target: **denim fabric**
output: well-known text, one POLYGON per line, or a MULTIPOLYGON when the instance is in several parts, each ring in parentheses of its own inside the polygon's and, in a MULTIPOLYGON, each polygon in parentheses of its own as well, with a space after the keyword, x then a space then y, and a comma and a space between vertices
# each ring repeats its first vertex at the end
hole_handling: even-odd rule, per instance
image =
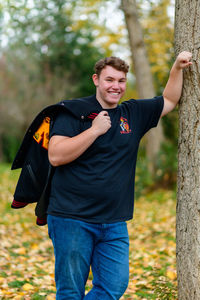
POLYGON ((48 215, 48 225, 49 235, 53 242, 55 258, 55 278, 57 291, 56 296, 56 300, 117 300, 123 295, 127 287, 129 278, 129 240, 126 222, 120 222, 109 224, 99 224, 87 223, 82 221, 48 215), (85 285, 89 274, 90 266, 92 267, 93 277, 93 287, 89 293, 85 296, 85 285))

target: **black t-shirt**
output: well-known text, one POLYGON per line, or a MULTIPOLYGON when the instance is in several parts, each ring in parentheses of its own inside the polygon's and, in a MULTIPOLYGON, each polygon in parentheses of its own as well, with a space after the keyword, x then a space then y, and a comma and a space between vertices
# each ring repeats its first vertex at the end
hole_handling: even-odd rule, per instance
MULTIPOLYGON (((145 133, 153 127, 157 126, 163 107, 163 96, 151 99, 141 100, 130 100, 124 102, 113 109, 106 109, 111 119, 112 126, 105 134, 98 137, 95 141, 79 158, 68 164, 61 166, 55 168, 55 172, 51 184, 50 200, 47 213, 52 215, 77 219, 94 223, 110 223, 132 219, 134 202, 134 192, 135 170, 138 148, 140 140, 145 133)), ((82 121, 77 119, 69 113, 63 113, 58 115, 50 135, 59 135, 72 137, 91 127, 92 120, 82 121)))

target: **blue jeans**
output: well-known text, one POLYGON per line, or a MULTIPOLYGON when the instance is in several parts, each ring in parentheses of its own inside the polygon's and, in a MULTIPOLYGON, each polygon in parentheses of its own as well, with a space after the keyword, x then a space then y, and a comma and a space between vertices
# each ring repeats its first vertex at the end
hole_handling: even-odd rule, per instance
POLYGON ((56 300, 117 300, 123 295, 128 285, 129 275, 129 240, 126 222, 120 222, 109 224, 99 224, 87 223, 82 221, 48 215, 48 225, 49 235, 53 242, 55 258, 55 278, 57 291, 56 296, 56 300), (89 293, 85 296, 85 287, 91 266, 92 267, 93 279, 93 287, 89 293))

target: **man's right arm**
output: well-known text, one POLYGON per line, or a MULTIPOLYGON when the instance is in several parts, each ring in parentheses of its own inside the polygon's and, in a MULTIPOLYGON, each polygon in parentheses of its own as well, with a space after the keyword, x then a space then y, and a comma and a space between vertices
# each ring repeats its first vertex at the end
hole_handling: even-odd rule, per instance
POLYGON ((77 135, 73 137, 69 137, 56 135, 52 136, 49 142, 48 153, 49 160, 52 166, 56 167, 62 165, 67 164, 75 160, 87 150, 99 136, 104 134, 110 129, 111 125, 110 117, 106 111, 101 111, 98 115, 92 122, 92 126, 88 129, 77 135))

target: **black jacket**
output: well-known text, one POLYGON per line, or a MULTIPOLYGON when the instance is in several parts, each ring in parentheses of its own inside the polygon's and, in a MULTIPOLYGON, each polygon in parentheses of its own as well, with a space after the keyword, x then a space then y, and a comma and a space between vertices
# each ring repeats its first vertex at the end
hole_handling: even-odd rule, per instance
POLYGON ((37 225, 46 225, 46 212, 48 205, 49 187, 54 168, 50 164, 48 158, 48 151, 49 132, 57 115, 61 112, 66 111, 70 112, 75 117, 83 122, 91 122, 102 109, 101 105, 98 102, 95 95, 87 97, 70 100, 65 100, 45 108, 38 114, 31 124, 26 133, 20 147, 12 164, 11 170, 22 168, 17 184, 14 195, 14 199, 11 205, 12 208, 21 208, 26 206, 27 204, 36 202, 37 204, 35 209, 35 213, 37 217, 37 225))

